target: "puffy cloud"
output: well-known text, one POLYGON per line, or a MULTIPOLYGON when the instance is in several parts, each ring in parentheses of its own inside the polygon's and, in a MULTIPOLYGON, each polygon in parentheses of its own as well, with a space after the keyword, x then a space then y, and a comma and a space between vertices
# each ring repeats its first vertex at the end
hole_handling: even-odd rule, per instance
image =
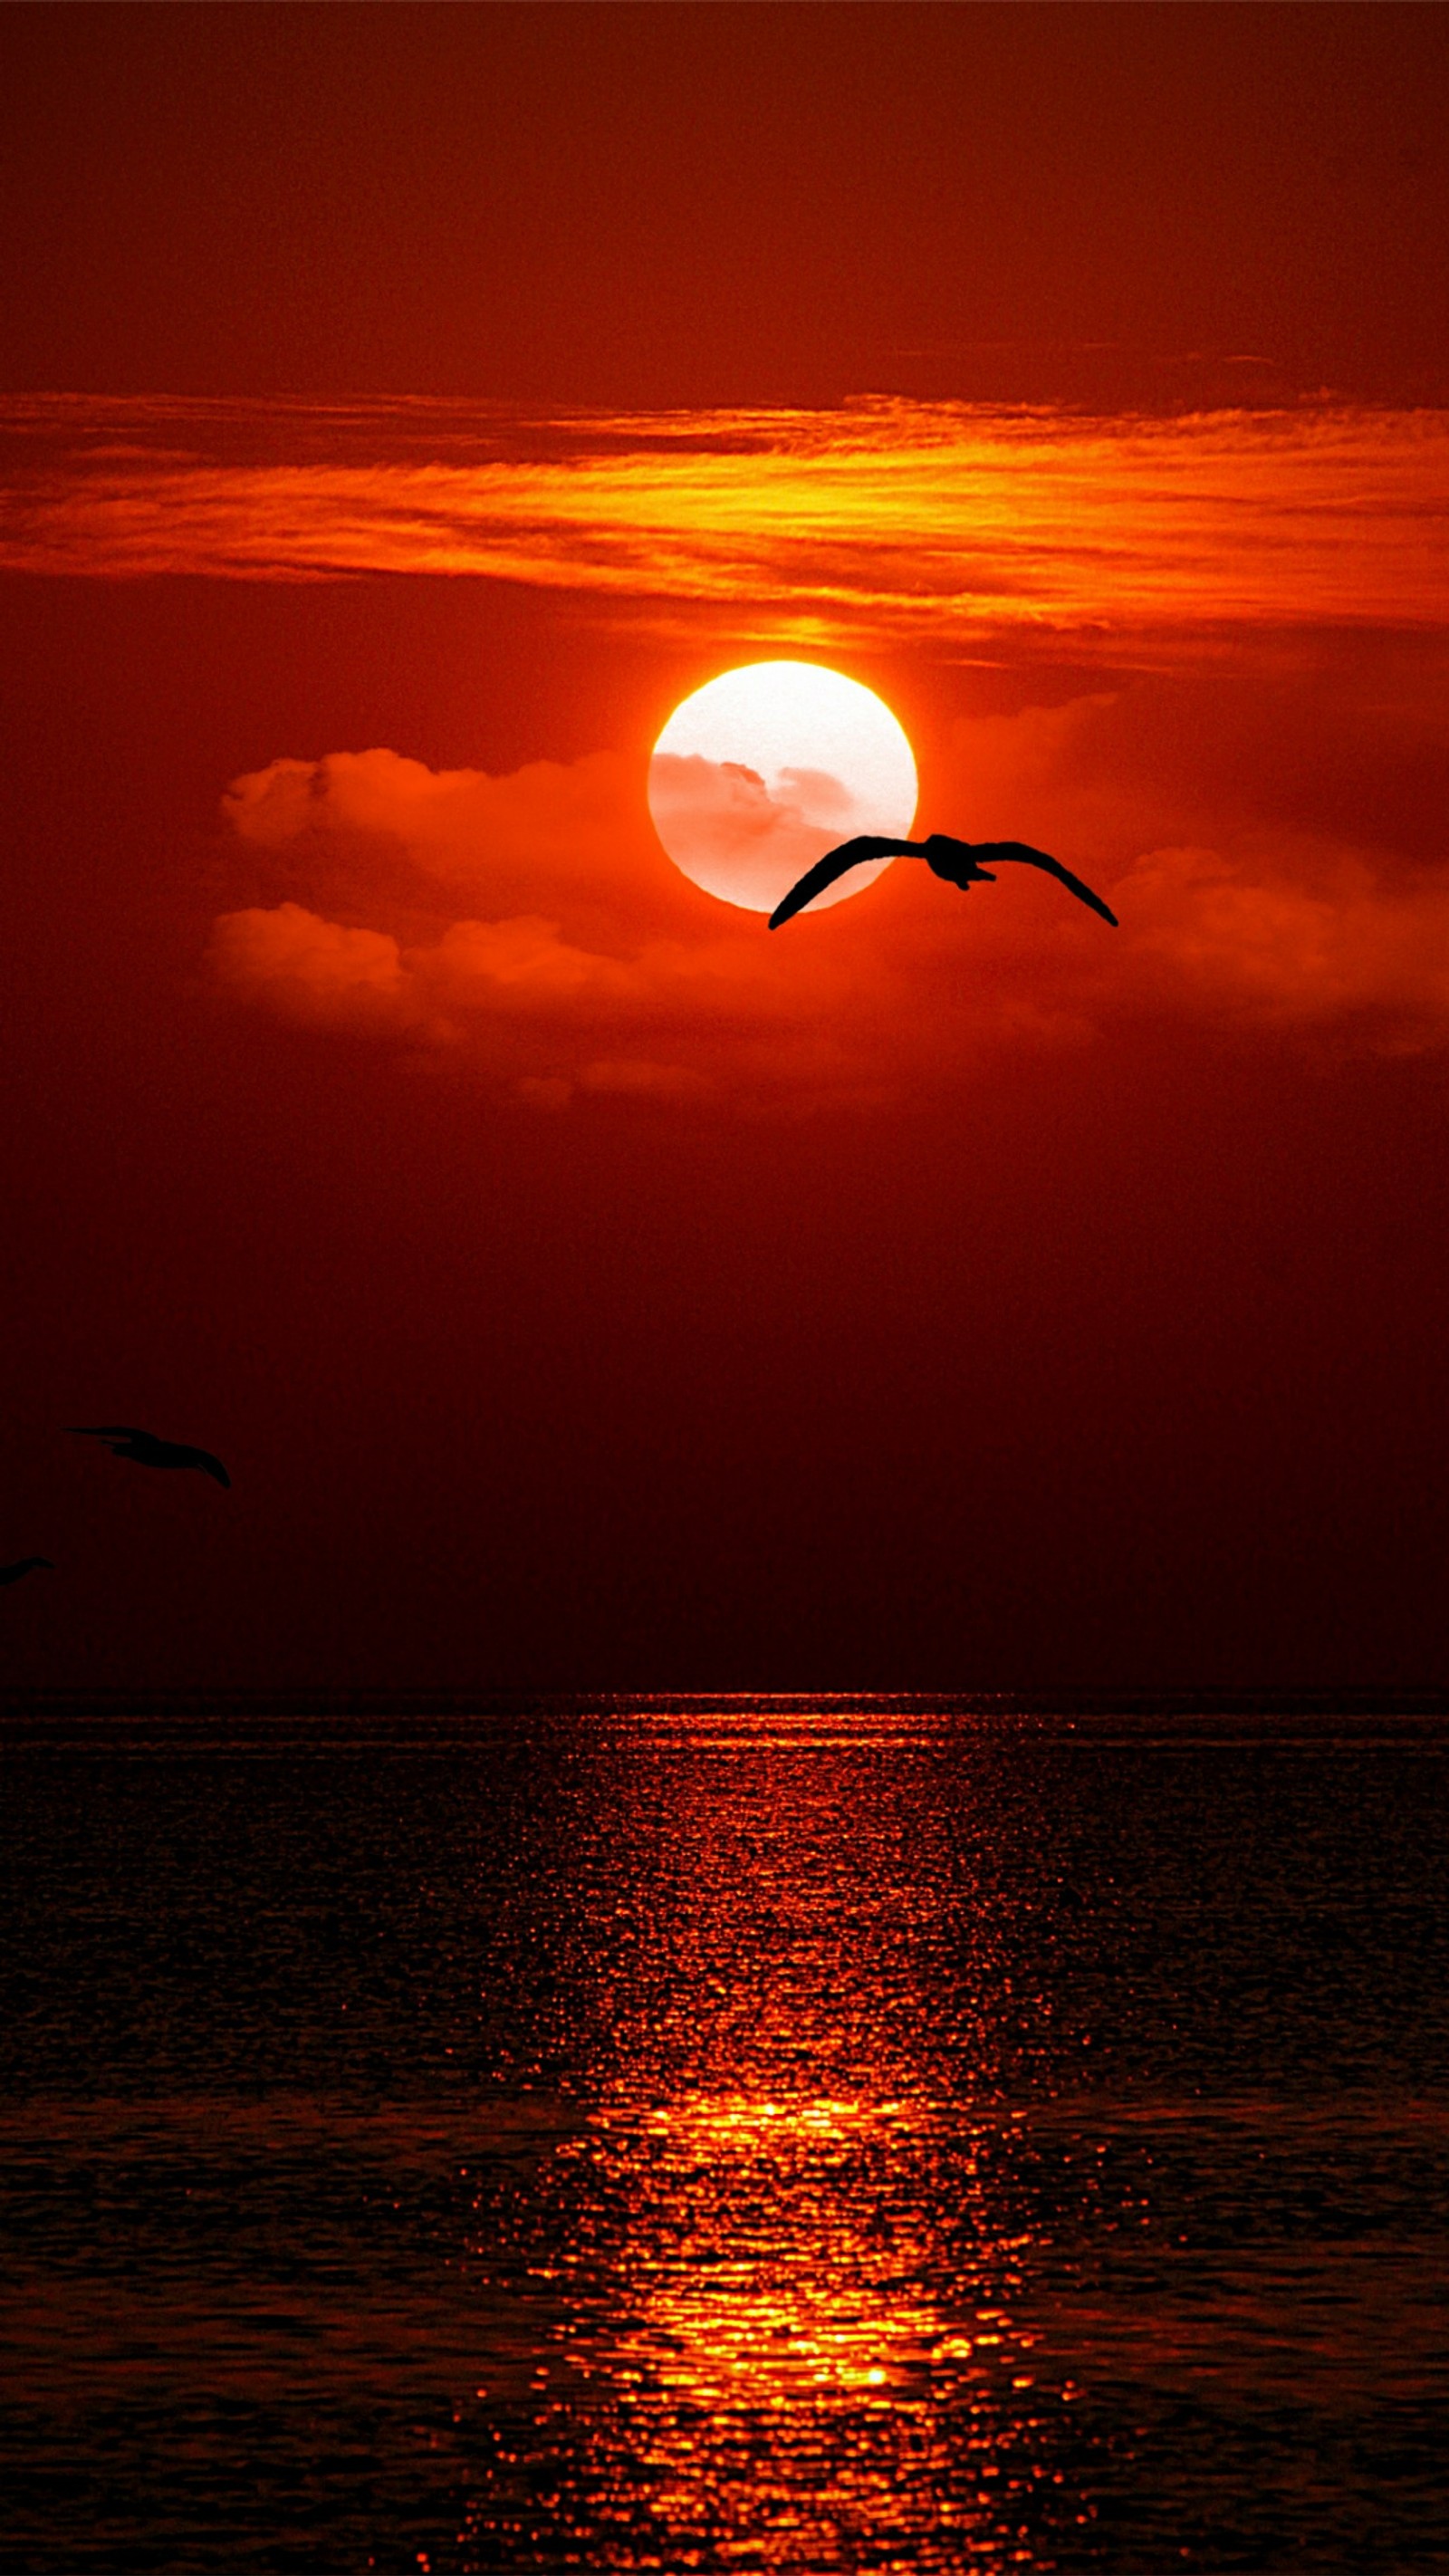
POLYGON ((813 1097, 818 1059, 807 997, 841 986, 840 966, 776 953, 761 919, 719 904, 685 881, 658 847, 635 771, 607 754, 572 765, 538 764, 504 779, 467 771, 439 774, 384 749, 311 761, 281 760, 232 784, 224 809, 259 899, 217 921, 209 963, 229 992, 294 1022, 465 1049, 489 1072, 541 1106, 559 1105, 578 1091, 678 1101, 728 1087, 755 1096, 792 1080, 813 1097))
POLYGON ((1169 849, 1146 855, 1119 891, 1131 911, 1136 956, 1160 966, 1171 991, 1239 1018, 1308 1028, 1367 1022, 1379 1044, 1405 1048, 1443 1045, 1449 1036, 1449 887, 1440 881, 1397 890, 1386 887, 1354 856, 1319 850, 1311 882, 1254 871, 1211 850, 1169 849))
POLYGON ((1141 1014, 1387 1048, 1441 1046, 1449 1037, 1449 884, 1432 856, 1326 829, 1311 746, 1321 713, 1300 693, 1259 726, 1247 682, 1185 703, 1157 682, 958 721, 925 777, 921 828, 1024 839, 1062 854, 1110 896, 1123 924, 1115 935, 1041 878, 1014 867, 966 900, 906 861, 863 899, 770 935, 761 918, 705 896, 668 862, 649 825, 639 769, 610 754, 491 778, 473 771, 435 772, 386 750, 280 762, 234 783, 226 807, 249 900, 216 923, 210 964, 230 994, 296 1022, 452 1050, 541 1108, 586 1094, 662 1102, 867 1103, 950 1081, 985 1047, 1081 1045, 1103 1028, 1141 1014))
MULTIPOLYGON (((801 875, 832 846, 863 831, 885 828, 839 779, 819 769, 784 769, 773 791, 757 772, 739 763, 656 751, 650 763, 648 792, 651 811, 665 845, 695 883, 731 902, 743 897, 758 910, 769 913, 801 875)), ((826 905, 845 897, 844 888, 831 890, 826 905)))
MULTIPOLYGON (((1286 683, 1256 669, 1187 689, 1148 678, 1125 690, 1084 694, 1061 706, 964 719, 953 727, 945 755, 946 793, 971 837, 1021 837, 1058 852, 1108 891, 1121 920, 1120 953, 1079 952, 1068 966, 1050 943, 1030 959, 1031 984, 1043 999, 1060 990, 1095 1020, 1142 1008, 1165 1009, 1196 1021, 1331 1032, 1346 1045, 1440 1045, 1449 1037, 1449 893, 1443 791, 1449 780, 1449 727, 1418 673, 1400 673, 1391 647, 1364 668, 1316 670, 1286 683)), ((972 926, 979 948, 1025 969, 1003 906, 972 926)))
POLYGON ((518 1009, 526 1012, 593 1004, 623 1004, 631 998, 635 979, 628 967, 568 944, 557 924, 535 915, 521 915, 497 922, 466 920, 453 924, 433 950, 414 953, 413 970, 441 994, 450 995, 461 1005, 496 1011, 518 1009))
POLYGON ((238 994, 265 1004, 283 1017, 320 1026, 381 1030, 406 1026, 413 1015, 413 998, 396 939, 385 933, 341 926, 289 901, 273 909, 254 907, 221 917, 214 928, 209 961, 220 980, 238 994))
POLYGON ((233 782, 223 801, 224 816, 241 842, 276 873, 276 891, 325 893, 337 903, 382 897, 432 916, 442 895, 457 905, 485 902, 490 917, 567 905, 579 921, 588 917, 605 946, 624 890, 631 918, 663 919, 679 893, 678 879, 657 845, 636 765, 608 752, 567 764, 538 762, 502 778, 474 770, 435 772, 422 763, 381 748, 306 760, 280 759, 233 782))

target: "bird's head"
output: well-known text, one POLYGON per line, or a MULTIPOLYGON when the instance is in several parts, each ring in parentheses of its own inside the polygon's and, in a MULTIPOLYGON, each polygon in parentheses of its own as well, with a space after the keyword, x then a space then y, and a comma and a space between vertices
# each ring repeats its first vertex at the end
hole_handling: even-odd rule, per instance
POLYGON ((931 834, 924 843, 924 853, 929 867, 938 877, 963 889, 975 882, 993 882, 989 872, 979 865, 968 845, 953 837, 941 834, 931 834))

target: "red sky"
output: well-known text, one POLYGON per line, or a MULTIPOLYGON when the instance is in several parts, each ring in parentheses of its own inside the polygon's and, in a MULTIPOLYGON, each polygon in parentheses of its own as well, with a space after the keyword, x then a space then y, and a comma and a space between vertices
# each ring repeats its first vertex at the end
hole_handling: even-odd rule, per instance
POLYGON ((58 1561, 3 1597, 3 1653, 18 1682, 828 1687, 1440 1682, 1446 1661, 1443 1090, 1449 1061, 1446 19, 1426 8, 736 6, 9 10, 3 20, 0 439, 10 1384, 1 1554, 58 1561), (1035 841, 1110 894, 1117 935, 1035 880, 958 895, 915 867, 781 936, 688 885, 658 848, 643 799, 650 744, 678 698, 734 663, 784 654, 828 662, 882 691, 916 745, 924 828, 1035 841), (235 1490, 143 1475, 61 1436, 94 1420, 135 1421, 222 1452, 235 1490))

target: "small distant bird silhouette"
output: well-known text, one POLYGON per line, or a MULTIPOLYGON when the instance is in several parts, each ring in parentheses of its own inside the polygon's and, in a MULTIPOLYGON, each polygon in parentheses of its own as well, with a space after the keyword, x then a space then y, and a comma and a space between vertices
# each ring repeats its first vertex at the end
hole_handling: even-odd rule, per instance
POLYGON ((0 1566, 0 1586, 15 1584, 31 1571, 39 1569, 54 1570, 54 1562, 36 1554, 22 1559, 0 1566))
POLYGON ((973 845, 936 833, 922 842, 870 835, 859 836, 829 851, 802 876, 770 916, 769 927, 776 930, 855 866, 888 857, 907 855, 923 857, 934 874, 964 891, 977 882, 995 882, 994 873, 981 861, 1026 863, 1049 873, 1111 925, 1118 927, 1116 917, 1101 898, 1053 857, 1020 843, 1006 842, 973 845))
POLYGON ((223 1464, 217 1457, 203 1449, 162 1439, 143 1429, 130 1426, 68 1426, 76 1435, 103 1439, 109 1444, 112 1454, 153 1468, 173 1470, 194 1469, 213 1477, 221 1486, 229 1488, 231 1480, 223 1464))

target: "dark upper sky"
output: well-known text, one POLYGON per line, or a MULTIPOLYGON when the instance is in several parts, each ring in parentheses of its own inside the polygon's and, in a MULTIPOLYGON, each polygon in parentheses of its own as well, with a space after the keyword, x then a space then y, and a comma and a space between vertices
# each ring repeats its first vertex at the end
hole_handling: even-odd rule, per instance
MULTIPOLYGON (((861 394, 1096 407, 1126 456, 1132 413, 1250 404, 1300 426, 1242 559, 1220 523, 1176 566, 1171 650, 1114 611, 1062 638, 842 626, 819 651, 884 692, 913 731, 933 824, 1036 834, 1125 894, 1119 964, 1000 895, 885 881, 826 948, 760 949, 776 979, 696 1036, 679 1001, 719 924, 623 813, 665 712, 742 646, 737 572, 730 609, 598 597, 536 550, 511 579, 380 571, 324 582, 10 573, 2 629, 9 1390, 1 1558, 43 1550, 59 1565, 0 1598, 2 1647, 16 1679, 798 1687, 1438 1680, 1445 1670, 1444 1052, 1449 1022, 1443 633, 1376 541, 1394 507, 1439 538, 1426 427, 1377 428, 1379 410, 1444 401, 1447 19, 1432 8, 12 8, 0 29, 6 391, 186 396, 456 396, 525 407, 833 406, 861 394), (569 954, 515 1048, 223 989, 206 962, 217 916, 269 918, 289 901, 319 925, 431 955, 459 919, 558 918, 569 954), (370 749, 496 780, 550 762, 534 824, 599 855, 595 879, 490 893, 490 851, 425 850, 426 782, 408 770, 371 838, 326 813, 261 855, 217 819, 230 780, 370 749), (1324 387, 1355 431, 1309 613, 1279 568, 1266 606, 1223 610, 1284 557, 1324 387), (235 1491, 117 1465, 61 1425, 133 1420, 222 1453, 235 1491), (571 1054, 562 991, 654 940, 608 1035, 571 1054), (1341 551, 1348 606, 1321 604, 1341 551)), ((718 978, 755 973, 744 915, 720 932, 718 978)), ((930 528, 914 520, 899 587, 924 578, 930 528)))
POLYGON ((104 391, 451 393, 513 401, 641 406, 839 399, 862 392, 1179 402, 1229 381, 1397 400, 1441 398, 1449 337, 1445 117, 1449 24, 1424 6, 876 7, 31 7, 6 12, 0 231, 7 387, 104 391))

